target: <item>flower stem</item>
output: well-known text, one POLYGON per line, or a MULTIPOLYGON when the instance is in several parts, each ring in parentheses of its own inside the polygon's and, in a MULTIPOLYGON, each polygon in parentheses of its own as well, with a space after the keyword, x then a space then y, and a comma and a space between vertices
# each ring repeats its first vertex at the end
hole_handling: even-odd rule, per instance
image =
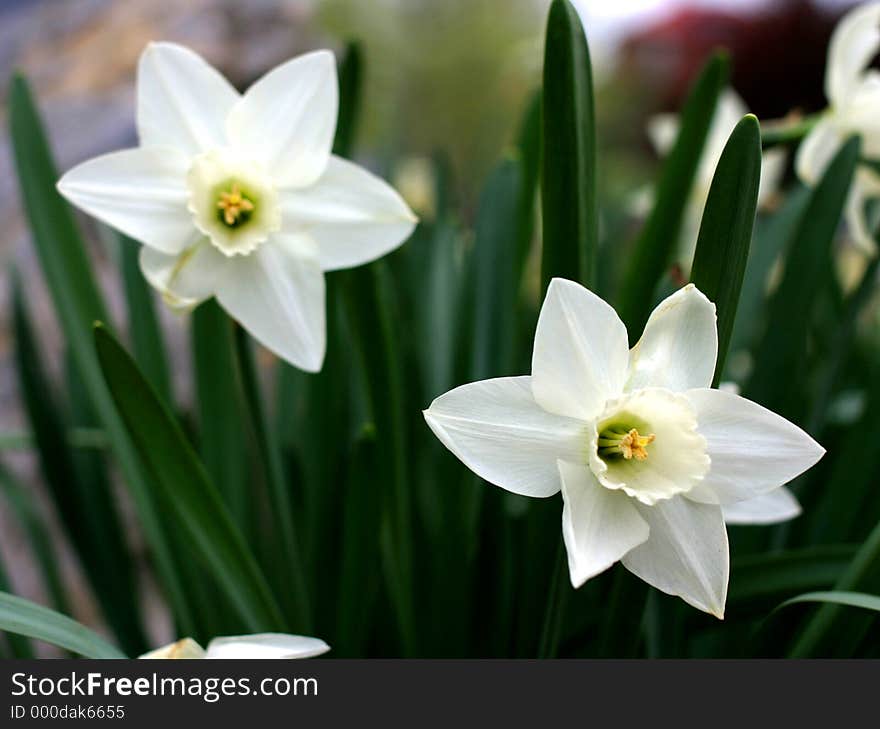
POLYGON ((822 114, 815 114, 790 122, 783 120, 762 125, 761 134, 762 148, 766 150, 776 146, 792 144, 801 140, 811 131, 820 118, 822 114))

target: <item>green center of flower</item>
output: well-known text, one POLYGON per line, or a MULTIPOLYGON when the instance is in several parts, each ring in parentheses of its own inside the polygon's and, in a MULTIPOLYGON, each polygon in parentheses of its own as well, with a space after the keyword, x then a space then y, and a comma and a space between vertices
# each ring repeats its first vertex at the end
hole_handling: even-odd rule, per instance
POLYGON ((252 253, 273 234, 281 229, 281 211, 271 175, 257 162, 242 155, 239 150, 228 148, 216 148, 203 153, 194 158, 187 174, 187 185, 189 193, 188 207, 196 227, 225 256, 246 256, 252 253))
POLYGON ((216 206, 218 218, 226 227, 234 229, 244 225, 253 215, 255 208, 254 200, 243 190, 238 182, 232 182, 231 184, 223 185, 218 193, 216 206))
POLYGON ((616 417, 601 424, 597 442, 597 450, 599 457, 606 461, 618 459, 644 461, 648 459, 649 453, 647 447, 655 441, 655 434, 646 432, 649 430, 647 423, 638 418, 623 413, 616 417))

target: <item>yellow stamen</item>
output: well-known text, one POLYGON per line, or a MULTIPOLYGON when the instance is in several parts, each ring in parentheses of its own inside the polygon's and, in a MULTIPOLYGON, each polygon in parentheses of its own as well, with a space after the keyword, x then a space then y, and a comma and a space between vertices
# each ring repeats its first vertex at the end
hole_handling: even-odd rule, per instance
POLYGON ((217 207, 223 211, 223 218, 225 223, 230 226, 234 225, 243 212, 249 212, 253 211, 254 207, 253 203, 241 193, 238 183, 234 183, 230 192, 220 192, 220 198, 217 203, 217 207))
POLYGON ((634 458, 639 461, 647 460, 648 454, 646 447, 655 440, 655 434, 642 436, 636 428, 632 428, 628 431, 610 428, 602 431, 599 436, 597 444, 599 457, 623 457, 626 461, 634 458))
POLYGON ((640 435, 637 429, 633 428, 624 436, 620 443, 619 447, 624 459, 629 460, 633 458, 640 461, 645 461, 648 457, 648 453, 645 447, 655 440, 655 434, 644 436, 640 435))

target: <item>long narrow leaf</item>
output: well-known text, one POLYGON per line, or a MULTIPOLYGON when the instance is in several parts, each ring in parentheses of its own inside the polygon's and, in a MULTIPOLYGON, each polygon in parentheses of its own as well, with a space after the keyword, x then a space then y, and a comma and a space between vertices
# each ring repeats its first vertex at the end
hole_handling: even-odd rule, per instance
POLYGON ((517 297, 522 270, 518 268, 515 247, 518 236, 516 207, 520 201, 521 167, 517 160, 507 159, 500 163, 491 176, 482 195, 476 221, 475 238, 472 256, 474 305, 472 309, 473 325, 470 377, 474 380, 515 374, 515 353, 512 348, 516 329, 517 297))
POLYGON ((115 659, 126 658, 125 654, 85 626, 61 614, 27 600, 4 592, 0 592, 0 630, 37 639, 63 648, 87 658, 98 659, 115 659))
POLYGON ((356 42, 349 42, 346 46, 344 55, 339 67, 339 111, 333 149, 334 153, 343 157, 349 157, 352 152, 358 126, 362 86, 363 66, 363 54, 360 44, 356 42))
POLYGON ((129 331, 133 353, 141 369, 163 399, 169 403, 173 403, 173 391, 168 367, 164 341, 155 310, 153 294, 142 273, 138 262, 140 246, 132 239, 119 235, 119 243, 124 289, 128 313, 129 331))
POLYGON ((808 547, 771 554, 751 555, 734 560, 731 567, 731 577, 728 601, 732 615, 745 603, 780 599, 793 592, 816 590, 836 584, 856 553, 856 547, 851 545, 833 545, 829 546, 808 547))
MULTIPOLYGON (((0 624, 0 632, 4 635, 10 651, 13 657, 23 659, 31 659, 35 657, 34 647, 26 636, 11 630, 9 631, 0 624)), ((0 560, 0 594, 11 592, 12 587, 8 576, 6 567, 1 557, 0 560)))
POLYGON ((25 80, 17 75, 11 82, 9 97, 9 121, 21 194, 43 272, 67 341, 99 418, 103 424, 137 508, 141 525, 154 556, 161 582, 171 602, 178 621, 184 626, 193 626, 183 584, 176 568, 174 555, 165 538, 155 504, 140 464, 115 409, 97 363, 90 330, 91 325, 95 320, 109 321, 105 307, 94 281, 84 247, 75 227, 70 209, 55 189, 58 175, 51 157, 41 122, 25 80))
POLYGON ((376 473, 377 458, 375 432, 372 426, 366 426, 355 444, 348 469, 345 497, 343 504, 342 545, 336 613, 337 626, 334 643, 342 656, 355 657, 363 655, 369 635, 369 624, 378 590, 378 574, 381 566, 379 537, 381 518, 381 503, 375 494, 371 474, 376 473))
POLYGON ((412 563, 411 500, 408 476, 403 374, 398 340, 393 328, 393 295, 387 270, 383 261, 350 273, 345 283, 346 310, 354 332, 362 369, 365 394, 376 427, 377 447, 383 454, 377 473, 377 480, 384 485, 383 502, 383 563, 394 603, 402 647, 406 654, 414 654, 416 642, 412 563))
POLYGON ((259 631, 284 628, 284 622, 259 568, 223 505, 221 499, 176 421, 137 368, 132 359, 101 324, 94 327, 94 339, 99 361, 113 399, 152 478, 153 486, 160 491, 162 500, 172 510, 178 524, 185 532, 224 592, 226 598, 238 611, 248 629, 259 631))
POLYGON ((527 107, 520 126, 516 147, 520 166, 520 199, 518 208, 516 269, 520 271, 524 270, 534 235, 536 211, 536 194, 541 173, 542 157, 541 147, 542 141, 542 93, 539 89, 532 97, 527 107))
POLYGON ((772 300, 766 331, 756 354, 756 368, 744 391, 748 397, 781 414, 794 418, 801 408, 798 399, 798 387, 802 376, 811 316, 820 293, 825 290, 832 267, 830 255, 831 247, 859 156, 860 144, 856 137, 843 145, 814 189, 787 251, 784 276, 772 300))
POLYGON ((52 603, 57 610, 64 612, 69 611, 69 600, 58 568, 59 560, 42 516, 38 511, 31 492, 22 485, 2 462, 0 462, 0 488, 17 521, 26 531, 32 552, 39 568, 52 603))
POLYGON ((749 253, 756 210, 761 168, 760 130, 756 117, 748 115, 738 123, 727 142, 715 172, 701 223, 690 279, 716 306, 718 321, 718 354, 713 386, 717 386, 722 374, 735 319, 742 284, 749 253))
POLYGON ((791 605, 805 603, 821 603, 847 607, 855 607, 880 613, 880 596, 853 592, 829 591, 827 592, 816 592, 804 594, 787 600, 778 606, 775 610, 780 610, 791 605))
POLYGON ((125 538, 119 511, 103 466, 103 454, 93 451, 74 450, 69 442, 68 433, 73 425, 94 425, 88 404, 88 396, 83 393, 80 378, 71 373, 68 391, 72 413, 64 412, 45 371, 45 360, 30 320, 20 283, 13 279, 13 325, 17 372, 23 403, 34 434, 34 442, 42 476, 66 535, 72 544, 104 615, 124 649, 133 653, 145 651, 147 643, 142 623, 134 568, 125 538))
POLYGON ((276 562, 280 567, 281 582, 275 590, 283 591, 283 603, 293 625, 299 630, 310 632, 312 623, 310 603, 306 588, 300 554, 300 548, 295 531, 291 500, 284 474, 279 447, 274 431, 270 427, 258 381, 249 339, 243 328, 236 329, 236 351, 244 392, 245 412, 255 439, 259 467, 263 472, 264 481, 268 488, 272 511, 271 518, 279 539, 279 551, 276 562))
POLYGON ((720 93, 728 76, 727 56, 716 53, 706 64, 692 87, 682 113, 680 130, 676 142, 664 163, 656 191, 653 208, 636 243, 623 279, 618 310, 632 337, 641 332, 654 303, 653 296, 656 287, 670 261, 679 237, 684 213, 720 93))
POLYGON ((596 189, 596 137, 591 62, 586 38, 577 12, 569 0, 553 0, 548 17, 545 44, 543 100, 543 158, 542 185, 543 231, 542 290, 546 290, 551 278, 558 276, 592 285, 598 241, 598 213, 596 189))
MULTIPOLYGON (((845 572, 834 586, 834 592, 851 592, 874 590, 880 591, 880 521, 860 548, 845 572)), ((838 630, 846 630, 841 624, 841 606, 831 604, 822 606, 810 620, 790 651, 789 657, 798 658, 812 656, 820 652, 825 642, 838 630)))
MULTIPOLYGON (((771 216, 762 216, 756 221, 753 238, 744 276, 737 312, 729 345, 729 354, 748 349, 760 334, 767 296, 767 284, 774 264, 790 240, 810 198, 810 189, 802 185, 794 185, 787 193, 783 204, 771 216)), ((728 357, 728 374, 731 369, 728 357)))
POLYGON ((217 486, 229 512, 239 529, 248 534, 250 515, 250 505, 246 448, 246 435, 237 361, 233 322, 213 299, 200 305, 193 314, 191 322, 191 335, 199 434, 199 445, 202 459, 213 483, 217 486))

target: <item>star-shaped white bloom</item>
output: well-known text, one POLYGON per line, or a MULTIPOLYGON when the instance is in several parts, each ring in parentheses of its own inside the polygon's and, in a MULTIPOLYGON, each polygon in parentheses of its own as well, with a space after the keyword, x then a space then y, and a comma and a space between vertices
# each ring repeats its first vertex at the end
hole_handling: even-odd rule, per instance
POLYGON ((811 437, 787 420, 740 396, 711 388, 717 353, 716 307, 691 284, 665 299, 651 314, 641 339, 630 351, 625 327, 610 305, 574 281, 553 279, 539 316, 530 376, 493 379, 461 386, 437 398, 424 413, 430 428, 453 453, 483 479, 518 494, 545 498, 563 491, 562 528, 572 584, 577 587, 618 561, 651 585, 721 619, 725 606, 729 565, 725 509, 737 523, 763 523, 797 515, 797 502, 780 487, 817 462, 825 451, 811 437))
MULTIPOLYGON (((738 93, 727 87, 720 96, 706 140, 684 215, 678 258, 685 270, 689 270, 695 250, 701 222, 716 168, 729 138, 735 127, 749 111, 738 93)), ((766 206, 779 187, 785 170, 785 152, 780 149, 772 149, 763 153, 757 205, 766 206)), ((667 155, 675 143, 680 126, 678 114, 659 114, 649 120, 647 132, 652 144, 659 155, 667 155)), ((646 202, 638 202, 641 208, 647 207, 646 202)))
POLYGON ((66 173, 57 187, 75 205, 144 244, 140 258, 142 272, 172 306, 191 307, 212 296, 260 342, 286 360, 307 371, 319 371, 325 352, 324 271, 348 268, 376 259, 400 245, 412 232, 416 218, 394 189, 367 171, 330 153, 337 119, 338 95, 335 60, 328 50, 309 53, 278 66, 240 95, 219 73, 191 50, 169 43, 153 43, 141 55, 137 78, 137 125, 141 146, 92 159, 66 173))
MULTIPOLYGON (((869 67, 880 49, 880 3, 874 2, 856 7, 845 15, 834 30, 829 46, 825 82, 825 93, 830 106, 801 144, 796 159, 796 173, 807 184, 816 184, 837 152, 848 137, 857 134, 861 136, 863 157, 880 163, 880 72, 869 67)), ((867 201, 880 198, 880 174, 869 166, 860 164, 853 181, 846 207, 847 226, 854 242, 862 249, 871 254, 876 251, 877 245, 869 226, 866 210, 867 201)))
POLYGON ((267 633, 241 636, 216 638, 209 643, 206 651, 198 643, 190 638, 186 638, 140 656, 143 659, 294 659, 314 657, 330 650, 329 646, 322 640, 314 638, 287 634, 267 633))

